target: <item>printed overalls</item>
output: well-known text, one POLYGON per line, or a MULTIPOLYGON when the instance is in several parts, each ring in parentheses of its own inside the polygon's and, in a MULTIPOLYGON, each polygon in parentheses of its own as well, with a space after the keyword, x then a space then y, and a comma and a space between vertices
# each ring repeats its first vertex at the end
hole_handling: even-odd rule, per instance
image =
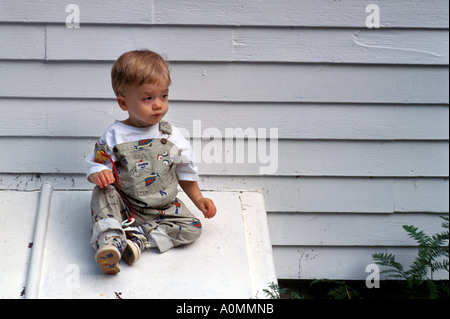
MULTIPOLYGON (((153 247, 157 247, 162 252, 174 247, 191 243, 200 236, 202 226, 199 220, 191 214, 181 200, 177 199, 178 187, 178 180, 176 172, 176 165, 180 157, 180 149, 165 137, 123 143, 116 145, 113 150, 117 160, 115 164, 119 175, 119 181, 103 189, 97 186, 93 190, 91 205, 93 226, 91 243, 93 247, 97 249, 109 238, 120 238, 125 248, 125 234, 122 223, 131 216, 133 208, 135 221, 132 225, 134 229, 139 226, 139 230, 144 233, 149 244, 153 247)), ((161 136, 165 135, 170 136, 172 129, 169 123, 162 121, 160 125, 161 136)), ((108 145, 101 145, 97 143, 95 151, 108 149, 108 145)))

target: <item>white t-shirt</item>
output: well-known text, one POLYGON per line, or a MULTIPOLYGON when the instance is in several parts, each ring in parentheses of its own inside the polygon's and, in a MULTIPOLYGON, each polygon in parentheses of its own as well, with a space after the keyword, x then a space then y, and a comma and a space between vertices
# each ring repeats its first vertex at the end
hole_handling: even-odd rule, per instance
MULTIPOLYGON (((99 141, 100 144, 107 144, 109 148, 112 148, 118 144, 152 138, 166 138, 177 146, 181 151, 181 159, 176 168, 177 175, 179 180, 198 181, 198 168, 195 162, 193 152, 190 144, 176 127, 172 126, 172 134, 169 136, 159 131, 159 124, 144 128, 129 126, 121 122, 116 120, 103 134, 99 141)), ((108 162, 106 165, 94 162, 95 154, 92 153, 90 156, 86 157, 87 169, 87 176, 105 169, 112 169, 112 165, 108 162)), ((115 161, 116 159, 112 151, 108 152, 115 161)))

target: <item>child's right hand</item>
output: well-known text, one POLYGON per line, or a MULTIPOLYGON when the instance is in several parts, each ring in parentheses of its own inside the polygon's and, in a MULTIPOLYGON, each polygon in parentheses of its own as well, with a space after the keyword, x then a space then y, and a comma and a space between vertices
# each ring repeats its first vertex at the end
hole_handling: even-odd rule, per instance
POLYGON ((114 175, 111 170, 107 169, 106 169, 99 172, 89 175, 88 180, 101 188, 104 188, 111 184, 115 182, 115 178, 114 175))

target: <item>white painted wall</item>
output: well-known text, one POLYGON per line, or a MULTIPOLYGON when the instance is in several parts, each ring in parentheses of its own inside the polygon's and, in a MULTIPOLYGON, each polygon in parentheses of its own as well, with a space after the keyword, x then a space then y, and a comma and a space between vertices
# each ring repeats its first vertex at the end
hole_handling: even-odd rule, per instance
MULTIPOLYGON (((193 128, 194 121, 201 120, 202 129, 217 128, 223 137, 227 128, 278 128, 278 171, 268 175, 261 174, 258 163, 200 163, 201 188, 211 190, 259 189, 265 196, 278 277, 284 279, 336 278, 345 279, 365 279, 365 266, 372 263, 371 254, 376 251, 393 251, 406 263, 414 257, 414 243, 405 234, 400 225, 414 224, 430 232, 441 231, 438 215, 448 214, 449 63, 448 2, 443 0, 379 1, 381 29, 368 29, 365 24, 367 3, 363 1, 288 0, 278 1, 255 0, 233 1, 194 0, 82 1, 0 0, 0 190, 39 189, 43 180, 50 180, 57 189, 88 189, 93 187, 85 181, 83 157, 91 151, 95 140, 114 119, 123 119, 126 115, 116 106, 108 72, 113 62, 122 52, 146 47, 163 54, 172 64, 171 107, 166 119, 190 133, 193 144, 200 141, 193 128), (72 2, 80 7, 80 28, 66 28, 66 8, 72 2)), ((226 140, 213 145, 225 151, 226 140)), ((209 140, 202 140, 202 147, 213 146, 209 140)))

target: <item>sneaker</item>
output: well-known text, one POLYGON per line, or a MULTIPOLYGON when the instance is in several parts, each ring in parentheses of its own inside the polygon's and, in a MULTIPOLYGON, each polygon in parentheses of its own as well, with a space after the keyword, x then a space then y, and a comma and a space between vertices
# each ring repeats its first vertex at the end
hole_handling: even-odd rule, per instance
POLYGON ((123 258, 128 265, 132 265, 136 263, 139 259, 142 251, 146 248, 145 241, 142 235, 136 235, 135 233, 131 232, 126 232, 127 234, 128 239, 126 240, 127 244, 127 245, 124 251, 123 258))
POLYGON ((121 269, 120 265, 120 261, 122 254, 122 246, 119 240, 111 239, 101 246, 96 253, 95 258, 96 261, 103 273, 108 274, 115 274, 119 273, 121 269))

